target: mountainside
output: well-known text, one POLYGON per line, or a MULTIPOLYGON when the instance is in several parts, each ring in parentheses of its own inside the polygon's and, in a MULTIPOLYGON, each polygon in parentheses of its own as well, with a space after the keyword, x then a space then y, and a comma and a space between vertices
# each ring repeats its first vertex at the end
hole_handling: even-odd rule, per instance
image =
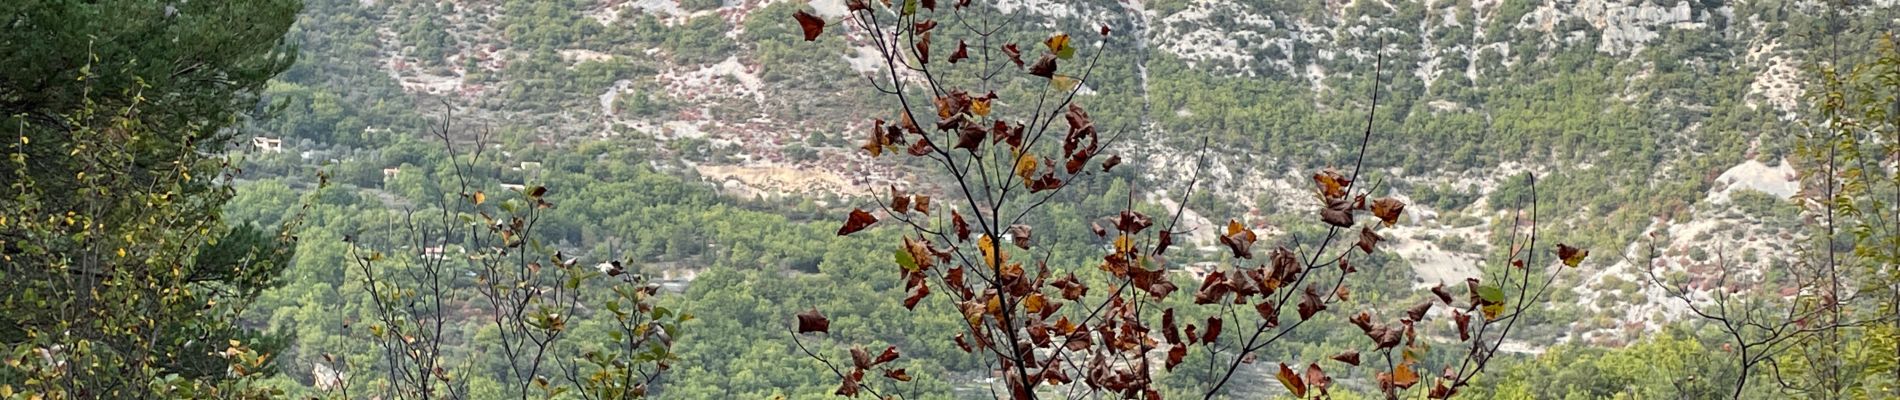
MULTIPOLYGON (((1001 38, 1035 44, 1046 31, 1092 32, 1102 24, 1114 30, 1078 101, 1124 137, 1110 149, 1140 168, 1099 185, 1104 195, 1125 194, 1167 211, 1176 207, 1188 176, 1205 176, 1182 212, 1192 253, 1175 256, 1175 265, 1207 266, 1221 250, 1216 231, 1231 218, 1275 237, 1299 234, 1291 225, 1317 212, 1308 177, 1318 168, 1352 163, 1361 128, 1370 122, 1375 136, 1364 155, 1371 182, 1408 203, 1404 224, 1383 232, 1410 273, 1393 278, 1419 288, 1465 280, 1505 261, 1497 239, 1531 214, 1530 177, 1534 175, 1541 240, 1581 244, 1595 254, 1583 268, 1562 271, 1557 295, 1511 350, 1536 354, 1557 343, 1620 347, 1690 316, 1685 305, 1649 283, 1651 273, 1699 290, 1781 291, 1779 268, 1799 261, 1809 215, 1791 199, 1804 191, 1803 166, 1787 157, 1811 116, 1807 67, 1840 53, 1839 43, 1823 42, 1822 4, 1807 1, 1621 0, 1352 0, 1346 1, 1006 0, 979 6, 970 23, 1005 25, 1001 38), (1750 279, 1717 279, 1725 266, 1750 279)), ((555 188, 587 191, 681 185, 676 197, 703 200, 679 213, 743 210, 803 222, 901 185, 928 193, 942 178, 864 155, 857 142, 885 108, 861 74, 877 73, 876 53, 862 37, 804 41, 790 15, 801 9, 833 21, 846 15, 844 1, 670 0, 459 1, 311 0, 292 36, 304 59, 266 93, 283 117, 258 124, 257 134, 284 140, 282 154, 255 151, 246 179, 299 179, 327 159, 339 181, 362 189, 355 207, 401 207, 442 189, 402 189, 412 170, 442 169, 419 149, 441 143, 422 130, 452 108, 462 124, 499 133, 488 145, 513 169, 493 172, 505 182, 528 183, 546 171, 600 180, 600 184, 555 188), (591 166, 619 162, 612 173, 591 166)), ((606 220, 558 240, 572 252, 651 254, 651 269, 730 284, 742 279, 715 273, 739 247, 716 222, 655 212, 642 220, 677 218, 682 226, 655 233, 606 220), (639 240, 627 251, 613 240, 639 240)), ((600 205, 565 221, 579 225, 640 207, 600 205)), ((1884 20, 1891 1, 1852 8, 1846 19, 1884 20)), ((788 271, 817 271, 835 264, 826 258, 780 260, 788 271)), ((829 229, 801 227, 762 236, 826 237, 829 229)), ((1073 211, 1080 222, 1099 217, 1082 204, 1073 211)), ((1016 85, 998 90, 1029 94, 1039 88, 1016 85)), ((279 314, 273 324, 301 319, 279 314)))
MULTIPOLYGON (((1047 25, 1103 23, 1141 35, 1115 44, 1136 75, 1106 77, 1097 94, 1147 125, 1129 147, 1143 149, 1154 180, 1191 174, 1195 139, 1209 136, 1240 147, 1216 146, 1211 169, 1215 195, 1239 207, 1209 211, 1311 210, 1298 167, 1339 161, 1267 148, 1290 136, 1324 150, 1345 145, 1338 135, 1294 132, 1288 125, 1349 133, 1349 119, 1364 113, 1373 47, 1383 41, 1388 91, 1380 133, 1398 148, 1450 149, 1467 156, 1425 160, 1413 155, 1382 155, 1397 187, 1444 189, 1451 201, 1427 201, 1412 217, 1424 226, 1400 233, 1400 250, 1421 274, 1453 282, 1476 272, 1494 213, 1514 205, 1489 203, 1501 184, 1523 171, 1549 176, 1628 177, 1675 183, 1695 191, 1631 190, 1633 196, 1676 201, 1672 208, 1627 204, 1556 215, 1590 230, 1648 234, 1653 225, 1629 218, 1604 226, 1588 222, 1619 213, 1673 214, 1675 248, 1724 247, 1770 259, 1788 258, 1787 249, 1750 249, 1744 241, 1696 236, 1698 226, 1746 226, 1772 236, 1790 228, 1733 212, 1726 199, 1730 184, 1787 200, 1795 173, 1773 154, 1803 91, 1797 66, 1806 54, 1773 34, 1789 30, 1785 16, 1818 4, 1760 2, 1738 5, 1695 1, 1403 2, 1334 2, 1303 4, 1169 1, 1085 2, 1005 1, 995 9, 1047 25), (1613 153, 1618 144, 1648 146, 1649 159, 1603 160, 1617 171, 1597 174, 1593 155, 1613 153), (1589 115, 1588 107, 1663 124, 1636 127, 1589 115), (1476 226, 1443 223, 1448 215, 1479 217, 1476 226), (1606 82, 1580 77, 1557 78, 1556 70, 1597 76, 1606 82), (1453 236, 1473 245, 1449 249, 1441 242, 1453 236), (1206 84, 1243 96, 1219 98, 1206 84), (1247 98, 1294 104, 1249 104, 1234 102, 1247 98), (1485 144, 1514 139, 1527 145, 1485 144)), ((640 135, 657 147, 677 150, 697 175, 738 196, 859 195, 914 177, 844 178, 876 169, 848 143, 868 115, 790 99, 840 98, 850 93, 846 69, 873 51, 850 43, 816 55, 794 46, 787 2, 678 2, 649 0, 578 2, 571 8, 543 4, 525 11, 494 2, 352 3, 335 12, 378 17, 374 55, 371 62, 409 94, 480 105, 501 118, 531 118, 549 142, 584 136, 640 135), (670 35, 665 42, 642 37, 670 35)), ((1641 281, 1629 265, 1617 264, 1582 279, 1577 305, 1626 319, 1597 333, 1611 335, 1656 310, 1672 318, 1683 312, 1652 293, 1623 293, 1639 299, 1600 300, 1620 282, 1641 281)), ((842 17, 842 0, 812 3, 819 15, 842 17)), ((1595 243, 1631 246, 1639 237, 1627 236, 1595 243)), ((1194 245, 1215 246, 1212 235, 1195 235, 1194 245)), ((1707 260, 1682 260, 1674 269, 1707 260)), ((323 24, 320 12, 306 24, 323 24)))

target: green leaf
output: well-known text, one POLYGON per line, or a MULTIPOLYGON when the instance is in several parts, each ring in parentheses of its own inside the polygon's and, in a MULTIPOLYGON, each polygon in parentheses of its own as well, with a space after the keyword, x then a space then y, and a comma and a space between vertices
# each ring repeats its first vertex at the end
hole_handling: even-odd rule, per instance
POLYGON ((900 248, 894 251, 895 262, 906 270, 914 271, 920 268, 913 256, 907 251, 904 249, 900 248))
POLYGON ((1504 298, 1504 293, 1498 287, 1486 285, 1478 287, 1478 293, 1479 297, 1487 302, 1496 303, 1501 303, 1504 298))
POLYGON ((915 15, 919 6, 919 0, 905 0, 902 11, 902 15, 906 16, 915 15))

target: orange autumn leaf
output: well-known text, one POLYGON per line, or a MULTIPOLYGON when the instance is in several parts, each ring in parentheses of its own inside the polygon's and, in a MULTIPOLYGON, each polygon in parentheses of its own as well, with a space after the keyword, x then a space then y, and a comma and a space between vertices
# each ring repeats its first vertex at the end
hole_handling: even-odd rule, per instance
POLYGON ((967 44, 963 41, 959 40, 956 50, 948 57, 948 63, 955 64, 964 59, 969 58, 968 53, 967 44))
POLYGON ((961 215, 961 214, 953 209, 952 214, 952 221, 958 241, 964 241, 968 240, 970 233, 970 227, 961 215))
POLYGON ((1312 388, 1317 389, 1324 394, 1330 385, 1332 380, 1320 367, 1317 363, 1310 363, 1305 372, 1305 377, 1306 383, 1312 388))
POLYGON ((1372 213, 1380 219, 1384 225, 1389 227, 1394 225, 1403 211, 1405 204, 1395 199, 1387 197, 1375 200, 1371 207, 1372 213))
POLYGON ((1230 220, 1226 229, 1226 233, 1218 238, 1221 243, 1229 247, 1235 258, 1252 259, 1251 247, 1257 239, 1255 233, 1236 220, 1230 220))
POLYGON ((889 206, 894 213, 900 214, 909 213, 911 200, 907 192, 892 185, 890 188, 891 198, 889 206))
POLYGON ((1285 363, 1281 363, 1276 377, 1283 386, 1297 398, 1305 398, 1308 388, 1301 376, 1295 372, 1285 363))
POLYGON ((1357 244, 1358 247, 1366 253, 1369 254, 1373 252, 1377 243, 1384 240, 1384 238, 1372 231, 1370 226, 1362 227, 1357 244))
POLYGON ((1057 68, 1056 57, 1051 54, 1045 54, 1038 61, 1029 68, 1029 74, 1035 76, 1052 79, 1057 68))
POLYGON ((1360 353, 1356 350, 1349 349, 1341 353, 1330 357, 1334 360, 1354 366, 1358 366, 1360 363, 1360 353))
POLYGON ((837 236, 845 236, 860 231, 877 222, 878 220, 875 216, 861 209, 854 209, 849 215, 847 219, 837 232, 837 236))
POLYGON ((1346 188, 1351 185, 1352 181, 1333 168, 1328 168, 1314 174, 1313 178, 1319 188, 1320 193, 1329 199, 1343 198, 1346 194, 1346 188))
POLYGON ((1032 228, 1024 224, 1016 224, 1008 227, 1006 233, 1013 244, 1022 249, 1029 249, 1032 242, 1032 228))
POLYGON ((1419 375, 1411 368, 1411 363, 1401 363, 1395 370, 1392 375, 1392 383, 1396 386, 1402 389, 1408 389, 1419 382, 1419 375))
POLYGON ((1020 68, 1022 68, 1025 64, 1021 57, 1021 51, 1018 45, 1014 43, 1011 43, 1001 46, 1001 49, 1006 56, 1020 68))

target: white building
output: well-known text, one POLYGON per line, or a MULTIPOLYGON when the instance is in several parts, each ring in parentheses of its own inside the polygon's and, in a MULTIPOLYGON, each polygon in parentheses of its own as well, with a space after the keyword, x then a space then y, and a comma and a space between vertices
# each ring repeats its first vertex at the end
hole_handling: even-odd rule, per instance
POLYGON ((277 138, 263 137, 253 137, 251 141, 254 147, 264 153, 280 153, 283 151, 282 146, 282 140, 277 138))

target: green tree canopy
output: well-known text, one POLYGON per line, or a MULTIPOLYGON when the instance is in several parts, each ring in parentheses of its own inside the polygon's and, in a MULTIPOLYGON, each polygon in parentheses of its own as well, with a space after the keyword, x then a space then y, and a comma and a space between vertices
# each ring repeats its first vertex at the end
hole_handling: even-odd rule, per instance
POLYGON ((0 338, 9 368, 0 371, 1 390, 51 398, 246 397, 240 384, 270 369, 269 355, 280 341, 235 324, 246 303, 272 284, 289 255, 288 236, 249 224, 225 224, 219 209, 231 196, 228 162, 215 154, 237 138, 236 125, 256 108, 258 91, 296 58, 282 39, 302 7, 299 1, 185 2, 28 0, 0 4, 0 71, 0 115, 9 133, 0 206, 0 311, 0 338))

